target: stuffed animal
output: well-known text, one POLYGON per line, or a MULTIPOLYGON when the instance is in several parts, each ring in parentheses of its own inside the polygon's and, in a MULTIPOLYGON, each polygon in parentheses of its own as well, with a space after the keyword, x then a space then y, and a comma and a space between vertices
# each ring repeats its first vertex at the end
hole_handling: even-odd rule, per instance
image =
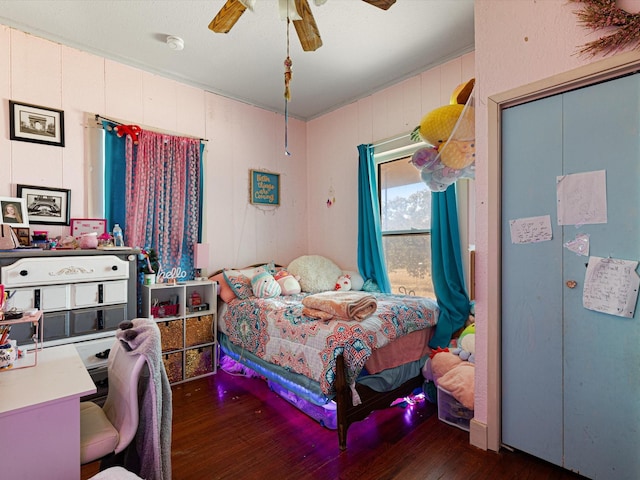
POLYGON ((251 280, 251 284, 254 296, 262 298, 270 298, 278 296, 281 294, 281 287, 272 275, 263 267, 255 268, 255 273, 251 280))
POLYGON ((286 269, 282 269, 273 274, 274 278, 280 287, 282 295, 290 295, 297 294, 301 292, 301 287, 299 282, 297 278, 289 273, 286 269))
POLYGON ((334 290, 339 291, 348 291, 352 289, 351 278, 352 277, 348 274, 342 274, 337 280, 334 290))
POLYGON ((464 177, 473 178, 474 174, 473 166, 475 161, 475 113, 470 101, 475 81, 472 79, 456 87, 451 97, 450 104, 435 109, 424 116, 412 134, 414 140, 422 139, 433 147, 420 148, 412 157, 411 163, 421 171, 421 179, 434 191, 443 191, 458 179, 464 177))
POLYGON ((344 275, 348 275, 351 282, 351 290, 359 291, 362 290, 364 283, 364 279, 358 271, 345 270, 341 273, 344 275))
POLYGON ((459 356, 463 360, 467 360, 473 364, 475 361, 475 322, 465 328, 461 333, 457 341, 457 347, 451 350, 452 353, 459 356))
POLYGON ((141 130, 140 126, 134 125, 118 125, 113 128, 118 137, 126 136, 130 136, 134 144, 138 145, 139 141, 139 134, 141 130))

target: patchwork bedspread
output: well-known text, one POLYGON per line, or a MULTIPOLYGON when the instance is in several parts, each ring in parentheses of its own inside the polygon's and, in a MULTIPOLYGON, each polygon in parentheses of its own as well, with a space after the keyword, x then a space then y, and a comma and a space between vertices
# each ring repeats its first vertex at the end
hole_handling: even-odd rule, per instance
POLYGON ((375 293, 378 308, 373 315, 362 321, 350 321, 339 319, 320 321, 303 315, 302 294, 272 298, 233 299, 219 320, 219 330, 227 335, 232 342, 264 360, 308 377, 318 382, 322 391, 327 395, 333 394, 333 384, 335 377, 335 364, 337 356, 343 353, 347 370, 347 382, 354 383, 372 352, 413 331, 435 326, 439 311, 436 302, 432 299, 412 296, 381 294, 375 293))

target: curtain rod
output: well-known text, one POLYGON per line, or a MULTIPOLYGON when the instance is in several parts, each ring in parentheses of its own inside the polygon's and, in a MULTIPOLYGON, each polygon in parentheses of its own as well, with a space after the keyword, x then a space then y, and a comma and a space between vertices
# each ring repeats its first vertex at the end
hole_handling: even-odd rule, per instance
MULTIPOLYGON (((103 116, 99 114, 95 114, 95 119, 96 121, 103 120, 113 123, 117 125, 124 125, 123 123, 103 116)), ((178 134, 178 135, 186 137, 193 138, 197 139, 202 142, 207 142, 210 140, 191 136, 190 135, 178 134)), ((153 129, 146 129, 149 130, 153 131, 153 129)), ((165 132, 158 132, 161 133, 167 133, 165 132)))

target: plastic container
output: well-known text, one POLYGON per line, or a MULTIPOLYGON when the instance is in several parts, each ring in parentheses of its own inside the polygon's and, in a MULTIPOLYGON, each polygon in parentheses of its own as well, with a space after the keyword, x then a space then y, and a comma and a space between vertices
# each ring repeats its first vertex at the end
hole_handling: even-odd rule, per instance
POLYGON ((470 422, 474 415, 474 411, 466 408, 449 392, 445 389, 439 386, 438 385, 437 390, 438 418, 442 421, 466 431, 469 431, 470 427, 470 422))
POLYGON ((124 247, 125 245, 124 246, 123 232, 119 224, 115 224, 113 228, 114 246, 117 247, 124 247))

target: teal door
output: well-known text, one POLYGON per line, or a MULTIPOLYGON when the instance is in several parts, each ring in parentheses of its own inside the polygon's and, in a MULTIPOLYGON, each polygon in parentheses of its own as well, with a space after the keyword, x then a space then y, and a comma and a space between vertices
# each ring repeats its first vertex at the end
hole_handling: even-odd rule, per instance
MULTIPOLYGON (((591 256, 640 261, 640 76, 636 74, 506 109, 502 115, 502 440, 505 444, 592 478, 640 479, 640 321, 638 312, 631 318, 597 312, 583 307, 583 289, 589 257, 579 255, 564 246, 582 234, 588 235, 591 256), (605 170, 607 223, 558 225, 557 204, 557 176, 605 170), (510 221, 546 215, 550 217, 552 240, 532 243, 512 243, 510 221)), ((590 190, 585 196, 588 200, 596 190, 590 190)))

